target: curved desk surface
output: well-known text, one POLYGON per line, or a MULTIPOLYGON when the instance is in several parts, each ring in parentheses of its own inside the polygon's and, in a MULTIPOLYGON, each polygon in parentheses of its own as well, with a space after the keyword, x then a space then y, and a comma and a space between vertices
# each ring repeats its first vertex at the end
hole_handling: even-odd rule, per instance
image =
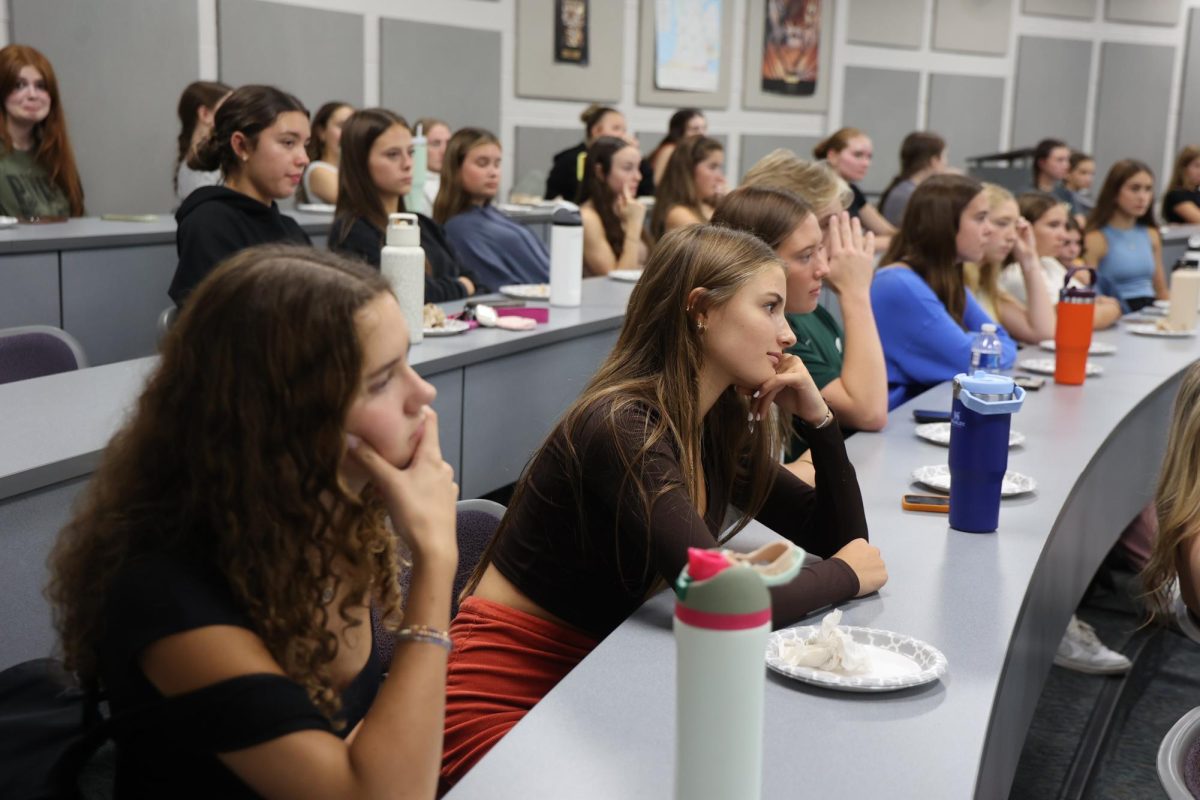
MULTIPOLYGON (((899 497, 913 489, 908 477, 917 466, 945 462, 948 451, 913 435, 912 408, 949 408, 950 386, 941 385, 893 412, 885 432, 852 436, 846 443, 861 484, 873 542, 880 546, 891 576, 881 593, 844 604, 844 623, 890 629, 928 641, 944 651, 950 668, 941 682, 892 694, 858 695, 821 690, 769 674, 766 687, 764 797, 1007 798, 1025 735, 1057 644, 1086 585, 1122 529, 1150 498, 1163 448, 1169 411, 1182 372, 1200 353, 1197 339, 1149 339, 1114 330, 1096 336, 1119 346, 1117 355, 1094 359, 1106 372, 1081 387, 1048 385, 1029 396, 1012 425, 1029 436, 1024 446, 1010 451, 1010 468, 1036 477, 1037 493, 1003 501, 999 532, 984 536, 950 531, 944 515, 902 511, 899 497)), ((671 797, 673 776, 675 655, 671 628, 672 596, 667 591, 653 598, 604 641, 469 773, 448 798, 570 798, 671 797)), ((739 535, 734 545, 746 549, 775 535, 756 524, 739 535)))

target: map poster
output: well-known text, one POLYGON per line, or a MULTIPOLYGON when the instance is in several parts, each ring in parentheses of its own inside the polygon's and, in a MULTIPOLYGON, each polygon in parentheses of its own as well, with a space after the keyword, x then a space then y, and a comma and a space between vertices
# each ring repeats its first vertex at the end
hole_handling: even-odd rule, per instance
POLYGON ((721 12, 722 0, 655 0, 655 63, 654 82, 657 89, 702 92, 716 92, 719 88, 721 53, 721 12))
POLYGON ((555 0, 554 57, 556 63, 565 63, 585 66, 588 62, 588 52, 589 38, 588 34, 589 0, 555 0))
POLYGON ((819 79, 820 0, 761 0, 765 5, 765 28, 761 78, 763 92, 793 96, 813 96, 819 79))

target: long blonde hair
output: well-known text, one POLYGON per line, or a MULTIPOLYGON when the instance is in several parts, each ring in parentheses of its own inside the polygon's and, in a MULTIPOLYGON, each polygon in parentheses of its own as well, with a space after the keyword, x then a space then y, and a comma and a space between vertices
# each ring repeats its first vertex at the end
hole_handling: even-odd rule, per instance
POLYGON ((1151 613, 1160 620, 1166 617, 1170 607, 1172 585, 1178 573, 1177 560, 1180 549, 1188 540, 1200 534, 1200 363, 1194 363, 1185 374, 1176 397, 1163 462, 1158 481, 1155 500, 1159 530, 1148 562, 1142 571, 1141 575, 1151 613))
MULTIPOLYGON (((991 313, 992 309, 998 311, 1001 300, 1009 294, 1000 287, 1000 274, 1008 262, 1011 252, 999 261, 991 261, 985 257, 980 263, 965 263, 963 269, 964 281, 979 302, 991 313)), ((983 190, 988 202, 989 214, 994 213, 1006 202, 1015 202, 1015 197, 1009 190, 996 184, 984 183, 983 190)))
POLYGON ((449 219, 466 210, 472 205, 472 197, 463 189, 461 177, 462 166, 471 150, 482 145, 493 144, 500 148, 500 142, 495 135, 485 129, 468 127, 459 130, 452 135, 447 145, 443 161, 439 190, 433 206, 433 218, 440 224, 445 224, 449 219))
POLYGON ((853 199, 853 193, 846 181, 839 176, 826 161, 807 161, 798 157, 791 150, 780 148, 765 155, 743 176, 742 185, 785 190, 796 194, 808 203, 817 214, 836 204, 841 209, 848 207, 853 199))
MULTIPOLYGON (((529 483, 544 458, 565 468, 576 496, 571 500, 582 514, 586 468, 576 444, 595 414, 602 414, 603 435, 631 446, 618 448, 624 468, 623 486, 610 487, 616 497, 624 496, 623 487, 633 485, 642 503, 641 518, 650 520, 653 503, 665 492, 681 487, 697 506, 707 475, 708 509, 726 509, 736 484, 748 485, 747 501, 732 532, 742 529, 762 506, 773 485, 782 439, 781 425, 774 413, 752 432, 747 428, 748 401, 729 387, 703 418, 698 407, 700 370, 703 364, 703 331, 696 326, 696 316, 728 303, 744 285, 764 270, 786 268, 766 244, 750 234, 710 225, 692 225, 667 233, 654 250, 632 294, 619 338, 611 353, 535 455, 520 480, 507 514, 463 593, 472 592, 492 558, 495 547, 509 534, 514 514, 526 492, 538 490, 529 483), (662 487, 653 497, 641 481, 646 457, 665 441, 679 455, 683 486, 662 487), (630 409, 650 408, 646 430, 629 431, 621 423, 630 409), (704 287, 704 296, 691 307, 688 298, 695 288, 704 287)), ((650 578, 649 545, 647 541, 645 577, 650 578)), ((616 530, 611 546, 621 546, 616 530)))

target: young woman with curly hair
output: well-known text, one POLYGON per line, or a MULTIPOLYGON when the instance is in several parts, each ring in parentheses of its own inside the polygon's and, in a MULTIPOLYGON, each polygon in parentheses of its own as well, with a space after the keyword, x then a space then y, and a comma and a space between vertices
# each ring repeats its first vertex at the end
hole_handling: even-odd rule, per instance
POLYGON ((407 365, 408 332, 387 282, 373 269, 310 249, 268 244, 232 256, 202 283, 164 340, 161 360, 125 426, 108 445, 103 462, 52 552, 50 594, 67 667, 106 691, 117 726, 116 797, 433 797, 440 754, 446 661, 451 587, 457 561, 454 475, 440 454, 432 388, 407 365), (373 646, 371 607, 393 628, 403 623, 389 671, 373 646), (412 581, 402 619, 397 534, 412 558, 412 581))

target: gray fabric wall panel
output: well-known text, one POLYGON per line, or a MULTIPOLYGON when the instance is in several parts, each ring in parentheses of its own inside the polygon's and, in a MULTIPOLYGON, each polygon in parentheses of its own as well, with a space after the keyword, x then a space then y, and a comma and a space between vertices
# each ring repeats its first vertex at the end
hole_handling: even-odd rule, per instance
POLYGON ((619 6, 594 9, 588 19, 588 64, 582 65, 557 63, 554 59, 554 37, 548 34, 554 30, 555 0, 518 0, 516 15, 516 34, 515 41, 516 61, 515 94, 522 97, 561 99, 616 103, 620 100, 624 46, 624 14, 619 6))
POLYGON ((1013 130, 1011 144, 1014 149, 1034 145, 1044 137, 1060 138, 1078 147, 1084 139, 1087 96, 1091 64, 1092 42, 1085 40, 1057 39, 1024 36, 1019 38, 1013 112, 1013 130))
POLYGON ((932 45, 934 49, 946 51, 1002 55, 1007 51, 1012 16, 1013 0, 935 0, 933 15, 934 22, 932 45))
POLYGON ((273 85, 298 96, 313 113, 325 102, 339 100, 361 107, 364 98, 362 56, 364 45, 364 24, 362 15, 327 11, 253 0, 218 0, 219 75, 222 81, 234 86, 253 83, 273 85))
POLYGON ((174 205, 173 185, 174 143, 179 131, 174 112, 181 90, 199 74, 197 6, 194 2, 163 3, 158 0, 107 0, 102 3, 84 3, 73 0, 11 0, 12 41, 31 44, 44 53, 54 66, 84 188, 86 211, 92 215, 116 212, 166 212, 174 205), (169 44, 169 57, 164 57, 164 43, 169 44))
MULTIPOLYGON (((718 88, 713 92, 659 90, 655 85, 655 45, 654 0, 641 0, 640 6, 638 56, 637 101, 639 105, 680 108, 692 106, 707 109, 724 109, 729 105, 731 78, 731 65, 733 61, 733 36, 735 5, 731 0, 721 0, 721 55, 718 88)), ((593 9, 599 4, 593 3, 593 9)))
POLYGON ((1004 98, 1004 80, 1000 78, 942 74, 931 74, 928 96, 927 129, 938 133, 948 142, 950 163, 964 169, 966 157, 994 153, 999 150, 1001 121, 1004 98))
POLYGON ((1083 19, 1091 20, 1095 18, 1098 0, 1022 0, 1022 11, 1027 14, 1083 19))
POLYGON ((454 128, 469 126, 483 127, 499 135, 500 117, 501 36, 499 32, 390 19, 381 19, 380 72, 380 103, 411 119, 424 116, 434 116, 445 120, 454 128), (447 58, 448 53, 455 54, 454 58, 447 58))
POLYGON ((1180 18, 1181 0, 1106 0, 1105 19, 1115 21, 1170 26, 1178 25, 1180 18))
POLYGON ((898 170, 899 163, 898 154, 901 140, 916 127, 920 76, 919 72, 857 67, 847 67, 844 86, 843 124, 861 129, 871 137, 874 147, 874 158, 870 171, 860 187, 864 192, 879 193, 898 170))
MULTIPOLYGON (((748 134, 742 134, 740 141, 740 164, 735 176, 743 177, 755 163, 770 152, 780 148, 791 150, 801 159, 812 160, 812 148, 822 139, 814 136, 791 136, 748 134)), ((734 183, 735 172, 727 169, 730 184, 734 183)))
POLYGON ((583 127, 581 123, 578 127, 563 129, 517 126, 515 130, 515 143, 509 156, 513 164, 513 192, 542 196, 545 189, 545 180, 550 171, 555 153, 579 144, 584 138, 583 127))
POLYGON ((1174 47, 1105 42, 1102 47, 1093 147, 1097 167, 1096 190, 1097 196, 1105 174, 1112 163, 1123 158, 1135 158, 1143 161, 1155 171, 1157 189, 1161 190, 1165 176, 1161 174, 1165 150, 1165 133, 1169 110, 1169 95, 1165 88, 1170 86, 1175 51, 1174 47), (1147 87, 1162 87, 1163 91, 1146 91, 1147 87))
POLYGON ((850 42, 864 44, 911 48, 915 49, 920 47, 926 22, 924 0, 851 0, 847 30, 847 37, 850 42))
POLYGON ((1191 142, 1200 142, 1200 9, 1192 9, 1189 15, 1184 64, 1181 82, 1181 93, 1180 114, 1177 141, 1179 147, 1191 142))

